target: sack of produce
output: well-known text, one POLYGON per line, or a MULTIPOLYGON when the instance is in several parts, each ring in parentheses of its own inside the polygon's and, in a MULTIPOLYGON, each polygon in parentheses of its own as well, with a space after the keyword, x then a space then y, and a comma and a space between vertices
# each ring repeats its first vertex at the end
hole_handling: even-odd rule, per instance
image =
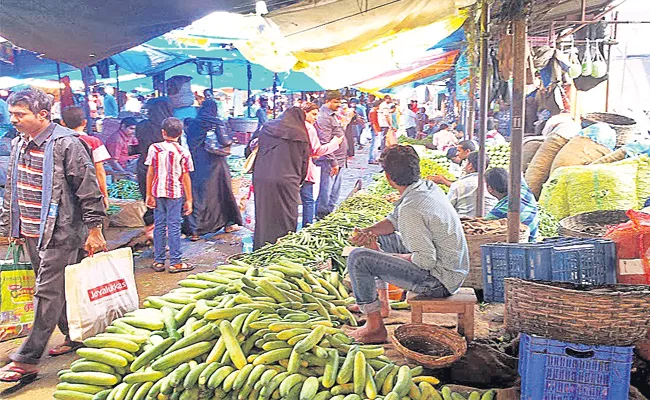
POLYGON ((581 136, 576 136, 569 141, 557 154, 553 161, 550 172, 552 173, 555 169, 561 167, 583 165, 589 164, 594 161, 612 152, 610 150, 587 137, 581 136))
POLYGON ((522 172, 526 172, 527 169, 533 158, 537 152, 544 142, 544 137, 532 137, 534 138, 529 138, 524 141, 523 145, 522 168, 522 172))
POLYGON ((536 198, 539 198, 543 184, 547 181, 551 171, 551 167, 555 158, 558 153, 570 140, 555 134, 548 137, 540 147, 530 162, 525 174, 525 180, 536 198))
POLYGON ((195 99, 191 87, 191 82, 192 78, 189 76, 177 75, 171 77, 166 81, 168 96, 174 108, 180 108, 192 106, 195 99))
POLYGON ((638 157, 627 159, 610 165, 636 165, 637 167, 636 183, 637 193, 637 199, 639 203, 638 207, 642 208, 646 200, 650 198, 650 156, 646 155, 643 155, 638 157))
POLYGON ((110 199, 110 206, 108 211, 110 224, 111 227, 127 227, 131 228, 144 227, 145 225, 143 218, 144 213, 148 210, 143 200, 132 200, 110 199))
POLYGON ((579 136, 583 136, 589 138, 595 142, 604 146, 611 150, 614 150, 616 143, 616 131, 609 126, 608 124, 599 122, 583 129, 579 132, 579 136))
POLYGON ((550 178, 544 185, 539 200, 539 205, 550 215, 559 220, 570 216, 569 205, 567 197, 567 182, 566 175, 562 171, 565 169, 557 169, 550 178))
POLYGON ((604 164, 579 167, 568 167, 562 169, 567 181, 567 196, 570 215, 599 210, 622 210, 636 208, 638 204, 636 193, 636 187, 637 165, 622 165, 604 164))

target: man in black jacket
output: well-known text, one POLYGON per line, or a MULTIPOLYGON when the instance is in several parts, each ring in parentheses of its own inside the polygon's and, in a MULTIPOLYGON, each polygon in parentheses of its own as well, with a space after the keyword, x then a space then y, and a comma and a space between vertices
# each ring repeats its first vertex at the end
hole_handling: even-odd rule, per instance
POLYGON ((56 325, 66 336, 66 342, 50 351, 51 356, 73 351, 79 344, 69 341, 65 297, 65 267, 79 262, 83 257, 83 249, 90 253, 102 251, 107 244, 102 234, 102 223, 106 213, 102 195, 99 189, 90 150, 78 137, 78 133, 50 122, 51 99, 41 89, 29 88, 12 94, 8 99, 11 122, 21 134, 13 142, 7 177, 6 191, 0 217, 0 233, 15 243, 25 244, 36 275, 34 299, 34 323, 31 333, 16 352, 10 355, 11 363, 0 369, 0 381, 9 382, 26 381, 35 378, 38 371, 36 366, 56 325))

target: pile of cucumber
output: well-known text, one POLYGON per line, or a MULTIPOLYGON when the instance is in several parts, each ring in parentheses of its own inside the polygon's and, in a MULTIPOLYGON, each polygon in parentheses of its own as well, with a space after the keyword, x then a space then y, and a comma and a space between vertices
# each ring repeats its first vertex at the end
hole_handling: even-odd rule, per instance
POLYGON ((453 392, 450 388, 445 386, 441 389, 441 394, 432 398, 434 400, 492 400, 496 399, 496 392, 492 389, 485 392, 481 395, 479 392, 475 391, 471 392, 467 398, 461 394, 456 392, 453 392))
POLYGON ((441 398, 433 386, 439 382, 435 377, 421 376, 422 369, 395 365, 385 356, 382 345, 357 345, 338 328, 343 324, 357 325, 347 307, 353 300, 346 291, 337 272, 311 270, 293 262, 283 261, 263 267, 255 267, 235 261, 230 265, 221 265, 213 272, 191 275, 179 282, 180 287, 165 295, 146 298, 145 307, 116 320, 105 332, 84 341, 85 347, 76 352, 81 358, 59 374, 60 380, 53 398, 65 400, 183 400, 197 399, 268 400, 324 400, 399 399, 434 400, 441 398))

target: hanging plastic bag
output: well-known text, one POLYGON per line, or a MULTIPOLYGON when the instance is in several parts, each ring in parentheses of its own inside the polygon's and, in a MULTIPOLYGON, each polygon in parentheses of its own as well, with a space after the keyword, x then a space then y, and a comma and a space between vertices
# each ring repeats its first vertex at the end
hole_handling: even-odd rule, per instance
POLYGON ((24 255, 23 246, 10 244, 5 261, 0 260, 0 288, 1 292, 0 303, 0 342, 27 335, 31 329, 34 318, 34 306, 33 302, 35 282, 35 275, 30 262, 21 262, 20 258, 24 255))
POLYGON ((593 141, 611 150, 614 150, 616 143, 616 134, 615 130, 611 128, 608 124, 600 122, 591 125, 581 130, 579 134, 581 136, 588 137, 593 141))
POLYGON ((585 51, 583 56, 582 67, 582 76, 591 76, 593 70, 592 57, 590 47, 589 39, 586 40, 585 51))
POLYGON ((103 331, 117 318, 138 308, 139 303, 138 296, 134 275, 134 268, 132 252, 129 247, 108 252, 104 252, 84 259, 78 264, 69 266, 65 268, 66 296, 66 308, 71 341, 80 341, 103 331))
POLYGON ((568 74, 570 78, 575 79, 579 77, 582 73, 582 66, 576 54, 577 53, 577 49, 573 48, 571 48, 570 53, 570 62, 571 62, 570 66, 568 70, 568 74))
POLYGON ((600 78, 604 77, 607 73, 607 64, 597 44, 596 44, 594 52, 594 60, 592 64, 592 69, 591 76, 594 78, 600 78))

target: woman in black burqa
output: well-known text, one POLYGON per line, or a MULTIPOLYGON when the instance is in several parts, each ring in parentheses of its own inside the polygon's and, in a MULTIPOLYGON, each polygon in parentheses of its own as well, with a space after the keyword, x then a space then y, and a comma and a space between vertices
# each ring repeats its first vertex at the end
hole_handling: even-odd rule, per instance
POLYGON ((225 135, 226 129, 224 122, 217 117, 217 102, 209 98, 203 102, 197 113, 197 117, 189 123, 186 133, 188 146, 194 161, 195 170, 190 174, 192 183, 193 203, 193 212, 187 219, 185 229, 191 236, 191 240, 196 241, 201 235, 216 232, 225 227, 226 232, 234 231, 236 225, 242 225, 241 214, 232 190, 230 170, 225 156, 208 152, 205 147, 206 135, 210 130, 219 130, 225 135))
MULTIPOLYGON (((138 141, 138 151, 140 155, 136 170, 140 193, 144 200, 146 197, 146 179, 148 167, 144 164, 147 156, 150 145, 156 143, 163 141, 162 132, 162 121, 169 117, 173 117, 173 108, 169 99, 165 97, 152 99, 146 104, 147 118, 136 125, 135 135, 138 141)), ((153 225, 153 210, 148 208, 143 218, 146 226, 153 225)))
POLYGON ((255 194, 255 218, 254 249, 258 249, 267 243, 275 243, 277 239, 297 229, 298 208, 300 197, 300 186, 305 178, 307 172, 309 152, 309 142, 305 122, 305 112, 298 107, 291 107, 281 115, 278 119, 267 122, 259 132, 258 152, 254 163, 253 182, 255 194))

